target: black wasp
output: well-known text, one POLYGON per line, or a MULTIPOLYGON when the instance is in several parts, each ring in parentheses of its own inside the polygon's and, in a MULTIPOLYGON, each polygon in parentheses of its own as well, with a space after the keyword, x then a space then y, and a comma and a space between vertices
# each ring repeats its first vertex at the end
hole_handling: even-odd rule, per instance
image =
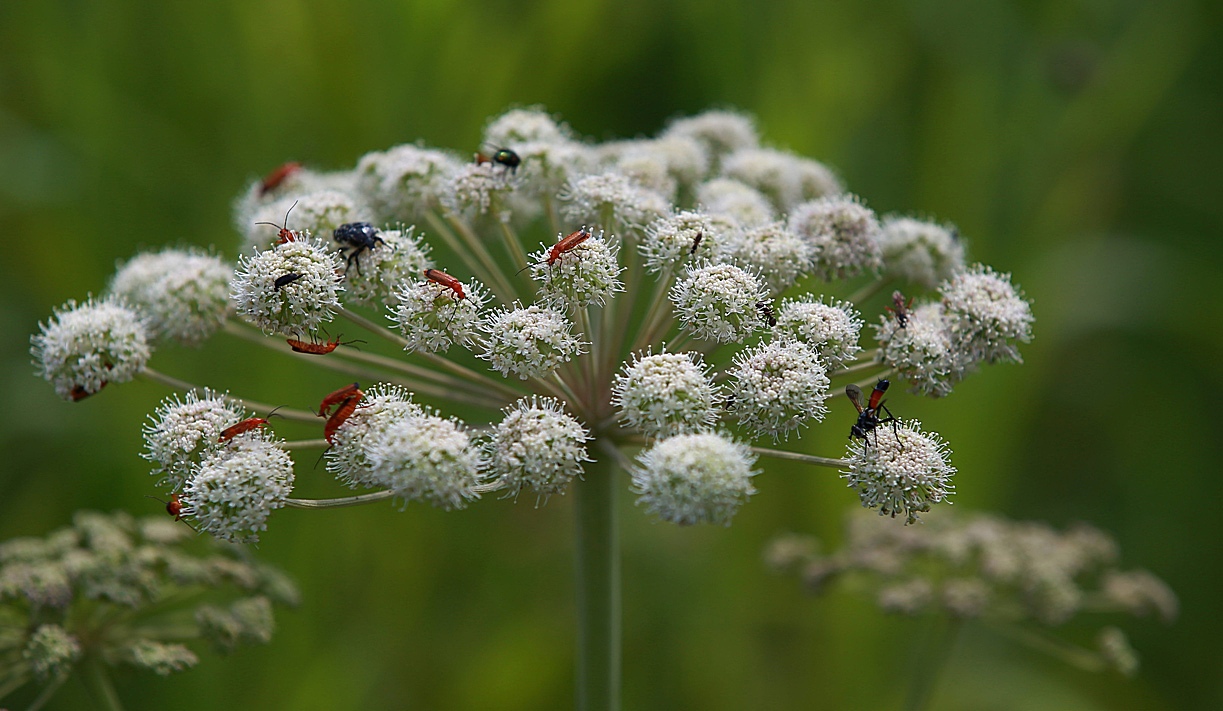
POLYGON ((882 379, 875 385, 865 406, 862 403, 862 391, 856 384, 850 384, 846 386, 846 394, 857 410, 859 414, 857 421, 851 428, 849 439, 862 439, 865 445, 868 441, 868 435, 873 431, 875 435, 875 444, 878 445, 878 434, 877 429, 880 425, 891 424, 898 443, 900 443, 898 432, 898 420, 885 405, 883 398, 890 384, 888 380, 882 379), (880 411, 886 413, 887 417, 880 417, 880 411))
POLYGON ((358 273, 360 273, 360 266, 359 257, 366 249, 373 249, 380 244, 387 244, 378 235, 378 230, 369 222, 344 223, 334 230, 334 240, 346 246, 341 248, 341 254, 346 257, 346 270, 356 263, 358 273), (350 253, 344 254, 346 249, 351 249, 350 253))

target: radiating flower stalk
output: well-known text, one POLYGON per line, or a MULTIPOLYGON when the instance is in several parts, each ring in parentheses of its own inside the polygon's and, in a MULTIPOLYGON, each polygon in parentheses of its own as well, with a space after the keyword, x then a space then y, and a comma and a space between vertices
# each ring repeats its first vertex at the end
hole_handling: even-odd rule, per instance
MULTIPOLYGON (((1099 629, 1089 648, 1055 635, 1051 631, 1080 616, 1128 614, 1172 623, 1180 607, 1175 593, 1150 571, 1118 568, 1119 546, 1109 535, 1091 526, 1079 523, 1062 532, 1042 522, 1018 522, 991 515, 954 516, 942 511, 919 527, 887 526, 876 517, 848 516, 844 543, 838 551, 823 552, 815 538, 790 534, 773 540, 765 552, 766 563, 775 571, 796 574, 812 594, 824 594, 839 584, 873 596, 878 607, 889 614, 939 617, 951 631, 968 622, 977 622, 1008 637, 1089 672, 1111 670, 1130 677, 1138 669, 1138 657, 1121 630, 1110 624, 1099 629)), ((926 665, 915 674, 906 709, 924 706, 952 638, 943 638, 943 655, 925 649, 926 665)))
POLYGON ((842 458, 776 449, 827 417, 831 393, 855 382, 869 392, 880 378, 899 380, 913 393, 941 397, 982 363, 1019 362, 1018 344, 1031 339, 1032 312, 1008 275, 967 262, 957 230, 901 216, 880 220, 862 199, 847 192, 831 170, 815 161, 762 145, 750 118, 721 110, 675 121, 655 138, 594 144, 540 109, 513 109, 489 122, 481 142, 497 152, 472 158, 412 143, 365 155, 351 172, 319 173, 290 164, 249 187, 234 208, 244 247, 235 269, 206 252, 171 250, 136 257, 121 269, 104 297, 68 304, 33 338, 36 366, 64 399, 79 400, 138 375, 184 390, 161 403, 146 428, 146 453, 164 495, 179 495, 185 520, 220 539, 255 542, 276 507, 317 508, 388 500, 457 510, 491 493, 540 504, 571 489, 576 496, 580 626, 579 706, 588 710, 618 707, 619 592, 615 492, 628 484, 647 513, 676 524, 728 524, 760 484, 759 456, 782 457, 840 470, 863 504, 909 524, 953 492, 949 446, 917 421, 896 418, 872 399, 834 425, 838 433, 860 428, 842 458), (272 433, 267 404, 190 384, 148 367, 152 345, 174 340, 197 346, 217 332, 308 358, 323 371, 304 391, 275 393, 283 418, 322 425, 309 439, 286 441, 272 433), (327 471, 361 494, 321 502, 293 498, 294 452, 324 446, 327 471), (874 346, 861 346, 866 299, 894 287, 918 298, 914 305, 898 292, 891 313, 875 304, 874 346), (460 406, 478 421, 463 422, 446 411, 460 406), (360 329, 362 346, 340 340, 360 329))
POLYGON ((269 642, 274 628, 273 605, 297 605, 298 593, 293 583, 275 568, 251 561, 245 549, 215 542, 202 546, 187 526, 168 517, 135 518, 123 513, 77 512, 72 525, 42 538, 15 538, 0 544, 0 700, 32 684, 27 709, 40 709, 67 680, 78 674, 104 709, 121 709, 121 703, 110 681, 111 668, 122 666, 144 669, 163 676, 193 667, 199 661, 196 651, 202 642, 224 654, 240 645, 269 642))

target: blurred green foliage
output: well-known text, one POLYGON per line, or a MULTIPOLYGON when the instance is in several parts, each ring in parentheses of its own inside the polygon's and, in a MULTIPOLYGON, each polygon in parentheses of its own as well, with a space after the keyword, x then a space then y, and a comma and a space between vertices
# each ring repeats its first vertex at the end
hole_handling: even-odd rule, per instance
MULTIPOLYGON (((935 691, 934 709, 1197 709, 1223 706, 1221 518, 1211 508, 1223 498, 1223 438, 1217 412, 1223 388, 1223 263, 1217 250, 1223 219, 1223 51, 1220 4, 1206 0, 873 0, 857 3, 810 0, 429 1, 217 0, 205 2, 6 0, 0 4, 0 216, 8 239, 1 280, 0 537, 38 535, 66 523, 76 508, 154 510, 138 429, 165 390, 143 382, 112 388, 80 404, 61 403, 28 365, 28 338, 61 302, 103 289, 116 260, 165 243, 211 245, 234 257, 229 203, 250 179, 291 158, 322 168, 350 167, 362 153, 409 140, 474 151, 484 120, 511 105, 541 103, 598 140, 656 132, 670 116, 728 105, 755 113, 767 141, 831 163, 878 212, 913 212, 957 223, 973 256, 1013 275, 1034 301, 1037 335, 1020 366, 988 368, 938 403, 897 395, 892 409, 921 419, 951 442, 960 472, 955 506, 1064 523, 1086 519, 1118 536, 1127 566, 1146 566, 1167 580, 1183 598, 1177 625, 1124 624, 1145 663, 1136 680, 1078 672, 969 626, 935 691)), ((389 507, 278 514, 258 553, 297 576, 305 604, 282 618, 274 642, 168 680, 133 673, 118 682, 129 709, 541 709, 571 705, 573 624, 569 501, 560 496, 541 508, 492 500, 460 513, 389 507)), ((650 522, 624 495, 625 707, 635 709, 898 708, 924 632, 922 623, 881 617, 867 601, 844 594, 814 601, 762 568, 759 551, 773 534, 793 530, 835 540, 855 497, 828 471, 770 464, 757 496, 729 529, 682 529, 650 522)), ((330 388, 293 363, 223 338, 199 351, 163 348, 153 363, 162 370, 271 401, 330 388)), ((812 453, 837 454, 843 444, 841 407, 802 440, 812 453)), ((84 689, 67 687, 49 708, 88 708, 84 689)), ((321 470, 301 468, 305 492, 331 491, 321 470)))

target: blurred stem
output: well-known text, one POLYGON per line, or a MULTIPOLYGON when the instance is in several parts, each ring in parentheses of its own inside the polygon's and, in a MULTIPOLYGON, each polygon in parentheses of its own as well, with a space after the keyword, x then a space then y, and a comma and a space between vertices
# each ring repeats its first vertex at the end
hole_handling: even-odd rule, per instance
POLYGON ((859 373, 882 367, 884 363, 872 360, 859 363, 849 366, 837 369, 830 370, 827 374, 829 378, 859 373))
POLYGON ((314 509, 339 508, 367 504, 393 498, 395 494, 392 490, 385 490, 347 497, 328 499, 300 499, 290 498, 286 499, 286 505, 293 508, 314 509))
POLYGON ((462 217, 451 212, 445 212, 444 217, 448 223, 462 239, 471 251, 483 266, 489 286, 504 302, 509 303, 515 299, 516 293, 511 285, 507 276, 500 268, 480 239, 462 217))
POLYGON ((84 679, 95 698, 103 708, 109 711, 123 711, 123 707, 114 688, 113 684, 102 661, 95 657, 85 663, 84 679))
MULTIPOLYGON (((617 470, 614 457, 609 456, 585 466, 585 480, 575 486, 577 602, 578 619, 577 694, 577 711, 614 711, 620 708, 621 651, 620 553, 616 517, 617 470)), ((615 447, 604 437, 599 440, 610 447, 615 447)))
POLYGON ((320 439, 312 439, 289 441, 283 442, 284 446, 291 450, 298 449, 304 449, 325 448, 330 446, 326 439, 318 438, 320 439))
MULTIPOLYGON (((496 219, 503 240, 509 253, 514 260, 516 264, 520 264, 524 268, 530 264, 528 256, 525 252, 518 236, 510 224, 505 221, 500 219, 496 219)), ((515 285, 522 282, 511 280, 511 287, 514 287, 514 292, 515 296, 522 296, 515 285)))
POLYGON ((888 277, 879 277, 859 289, 850 296, 847 301, 856 306, 861 302, 870 298, 882 290, 892 282, 892 279, 888 277))
POLYGON ((889 368, 871 377, 857 382, 855 384, 862 388, 874 387, 876 383, 889 377, 895 373, 895 368, 889 368))
POLYGON ((510 292, 505 292, 488 271, 487 267, 476 258, 478 255, 470 249, 464 248, 454 230, 435 212, 431 211, 426 213, 426 218, 430 225, 442 238, 452 252, 461 259, 470 272, 482 279, 499 299, 508 302, 510 292))
POLYGON ((847 460, 823 457, 795 452, 757 447, 749 448, 753 453, 773 458, 791 460, 825 467, 838 468, 849 465, 847 460))
POLYGON ((1039 630, 1033 631, 1012 623, 1002 622, 994 622, 989 625, 990 629, 1012 639, 1085 671, 1100 672, 1108 666, 1099 654, 1063 641, 1039 630))
MULTIPOLYGON (((174 378, 146 366, 138 373, 141 377, 177 390, 188 391, 193 389, 202 392, 203 388, 194 384, 174 378)), ((217 393, 218 396, 230 402, 234 402, 257 412, 269 412, 277 407, 276 406, 248 399, 217 393)), ((281 407, 276 414, 287 419, 306 422, 316 423, 318 418, 312 413, 304 411, 281 407)))
POLYGON ((915 647, 914 654, 913 672, 904 707, 904 711, 920 711, 927 707, 941 672, 945 667, 955 643, 961 626, 960 620, 939 616, 932 623, 927 632, 923 641, 915 647))
POLYGON ((63 684, 68 677, 68 673, 60 673, 51 681, 47 685, 39 695, 34 700, 27 709, 27 711, 37 711, 43 707, 63 684))

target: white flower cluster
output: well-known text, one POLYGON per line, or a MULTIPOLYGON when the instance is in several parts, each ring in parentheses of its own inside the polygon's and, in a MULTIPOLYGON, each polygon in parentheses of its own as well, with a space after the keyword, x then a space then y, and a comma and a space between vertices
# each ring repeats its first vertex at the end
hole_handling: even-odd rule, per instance
MULTIPOLYGON (((941 397, 982 363, 1019 362, 1018 344, 1031 340, 1032 308, 1008 277, 984 265, 965 266, 965 247, 954 228, 908 217, 878 218, 826 165, 762 143, 751 118, 726 110, 676 120, 655 137, 600 143, 586 141, 546 111, 533 107, 512 109, 488 122, 479 151, 466 154, 411 143, 363 155, 353 170, 322 174, 289 162, 248 187, 234 207, 244 250, 234 269, 207 253, 174 249, 135 257, 115 275, 107 299, 68 305, 32 339, 36 366, 63 398, 78 400, 140 372, 157 381, 174 382, 145 366, 154 337, 196 345, 223 329, 285 349, 285 343, 319 365, 403 384, 338 390, 319 410, 326 445, 327 469, 351 488, 383 488, 381 496, 457 509, 494 488, 544 499, 582 478, 588 442, 600 438, 606 466, 642 455, 633 483, 646 507, 673 522, 726 522, 752 491, 753 441, 779 441, 832 414, 856 428, 846 475, 866 504, 911 520, 951 492, 945 444, 910 423, 898 425, 877 400, 829 405, 829 393, 853 380, 900 379, 914 392, 941 397), (899 293, 875 327, 878 349, 859 343, 866 305, 894 281, 919 292, 915 307, 899 293), (469 426, 417 403, 431 399, 505 413, 500 425, 469 426), (380 337, 342 341, 327 328, 337 317, 380 337), (380 340, 399 344, 398 359, 378 352, 380 340), (858 297, 835 296, 841 285, 858 297)), ((222 435, 247 415, 224 397, 205 390, 165 401, 146 428, 147 456, 192 523, 230 540, 254 540, 272 509, 286 504, 293 476, 290 456, 258 425, 234 439, 222 435)), ((281 413, 307 422, 313 418, 299 410, 281 413)))

